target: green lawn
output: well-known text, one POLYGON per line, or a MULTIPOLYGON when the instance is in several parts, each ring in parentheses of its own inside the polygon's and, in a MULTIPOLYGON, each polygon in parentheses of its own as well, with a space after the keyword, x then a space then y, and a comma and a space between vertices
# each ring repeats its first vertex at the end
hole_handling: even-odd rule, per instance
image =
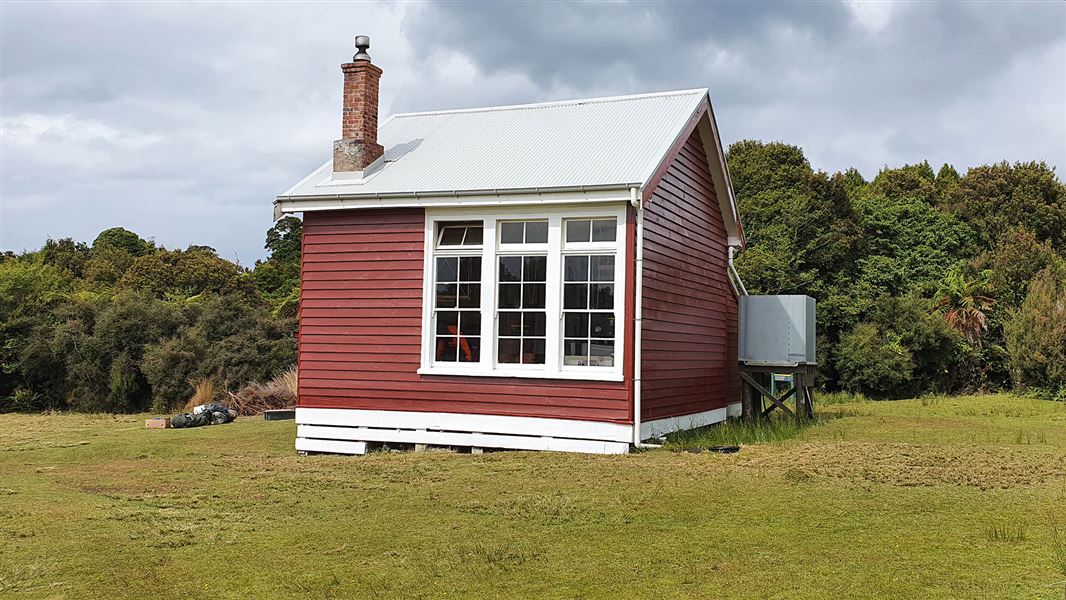
POLYGON ((1063 598, 1066 566, 1066 405, 1002 395, 821 406, 821 423, 782 441, 752 444, 731 455, 655 450, 621 457, 509 452, 467 455, 446 452, 376 453, 363 457, 297 456, 293 450, 294 423, 243 419, 231 425, 191 430, 144 430, 142 416, 0 416, 0 596, 36 598, 402 598, 406 597, 815 598, 1063 598))

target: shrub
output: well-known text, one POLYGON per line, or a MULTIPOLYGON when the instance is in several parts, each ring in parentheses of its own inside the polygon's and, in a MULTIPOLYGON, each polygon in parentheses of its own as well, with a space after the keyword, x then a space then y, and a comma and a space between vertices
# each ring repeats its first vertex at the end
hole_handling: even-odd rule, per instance
POLYGON ((122 294, 109 301, 79 304, 66 321, 56 329, 52 344, 55 353, 66 358, 67 384, 73 407, 80 410, 114 412, 136 412, 148 409, 151 388, 141 369, 141 361, 148 347, 173 334, 182 321, 181 312, 174 306, 143 294, 122 294))
POLYGON ((135 259, 123 275, 118 285, 123 288, 149 293, 158 298, 185 298, 205 293, 223 294, 242 293, 251 297, 254 293, 254 285, 238 265, 221 258, 211 252, 195 248, 186 251, 174 250, 159 250, 135 259))
POLYGON ((152 410, 158 412, 167 412, 175 409, 184 404, 193 390, 189 382, 196 379, 200 369, 200 365, 206 352, 206 345, 199 334, 191 329, 147 347, 141 365, 141 369, 147 379, 152 391, 152 410))
POLYGON ((836 363, 842 383, 847 389, 861 392, 874 397, 895 397, 913 380, 914 362, 910 351, 901 342, 899 336, 881 330, 875 323, 861 323, 841 339, 836 363))
POLYGON ((953 373, 960 360, 959 354, 962 337, 947 324, 939 314, 930 314, 928 302, 916 296, 884 297, 876 302, 865 322, 859 324, 843 337, 836 351, 835 363, 844 388, 880 398, 898 398, 934 390, 947 390, 955 383, 953 373))
POLYGON ((1044 389, 1051 395, 1066 389, 1066 268, 1047 268, 1039 273, 1029 285, 1029 292, 1019 308, 1005 325, 1005 335, 1015 382, 1022 386, 1044 389))

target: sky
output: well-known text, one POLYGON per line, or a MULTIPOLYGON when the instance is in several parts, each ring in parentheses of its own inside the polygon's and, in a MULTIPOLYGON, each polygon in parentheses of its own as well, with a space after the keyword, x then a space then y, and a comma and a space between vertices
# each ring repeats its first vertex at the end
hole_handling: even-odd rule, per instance
POLYGON ((1046 160, 1060 175, 1066 166, 1066 3, 845 2, 597 3, 54 3, 0 1, 0 250, 34 250, 49 237, 91 241, 102 229, 121 225, 169 249, 203 244, 248 267, 265 256, 264 235, 272 224, 272 199, 329 159, 340 129, 341 63, 351 60, 355 34, 371 35, 373 62, 382 68, 380 117, 397 113, 708 87, 724 145, 747 138, 801 145, 814 168, 831 172, 856 167, 869 179, 883 167, 928 160, 935 168, 947 161, 959 169, 999 161, 1046 160))

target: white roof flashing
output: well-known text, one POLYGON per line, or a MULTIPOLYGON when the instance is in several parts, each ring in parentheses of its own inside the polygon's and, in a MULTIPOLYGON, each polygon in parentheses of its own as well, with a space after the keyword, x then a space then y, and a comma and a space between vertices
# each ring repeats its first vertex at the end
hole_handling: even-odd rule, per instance
POLYGON ((695 89, 668 91, 638 94, 576 99, 535 103, 456 109, 403 113, 399 113, 389 118, 401 118, 421 116, 502 111, 533 109, 580 105, 596 103, 604 103, 669 96, 704 94, 708 93, 707 88, 693 88, 695 89))

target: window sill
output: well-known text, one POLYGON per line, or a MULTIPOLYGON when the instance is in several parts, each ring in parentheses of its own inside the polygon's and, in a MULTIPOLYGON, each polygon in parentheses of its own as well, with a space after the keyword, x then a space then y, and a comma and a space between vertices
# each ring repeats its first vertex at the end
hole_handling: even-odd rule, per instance
POLYGON ((516 369, 498 369, 494 370, 472 369, 440 367, 420 367, 416 372, 421 375, 433 375, 479 377, 540 379, 545 380, 575 380, 623 382, 625 377, 613 369, 606 372, 564 371, 551 372, 516 369))

